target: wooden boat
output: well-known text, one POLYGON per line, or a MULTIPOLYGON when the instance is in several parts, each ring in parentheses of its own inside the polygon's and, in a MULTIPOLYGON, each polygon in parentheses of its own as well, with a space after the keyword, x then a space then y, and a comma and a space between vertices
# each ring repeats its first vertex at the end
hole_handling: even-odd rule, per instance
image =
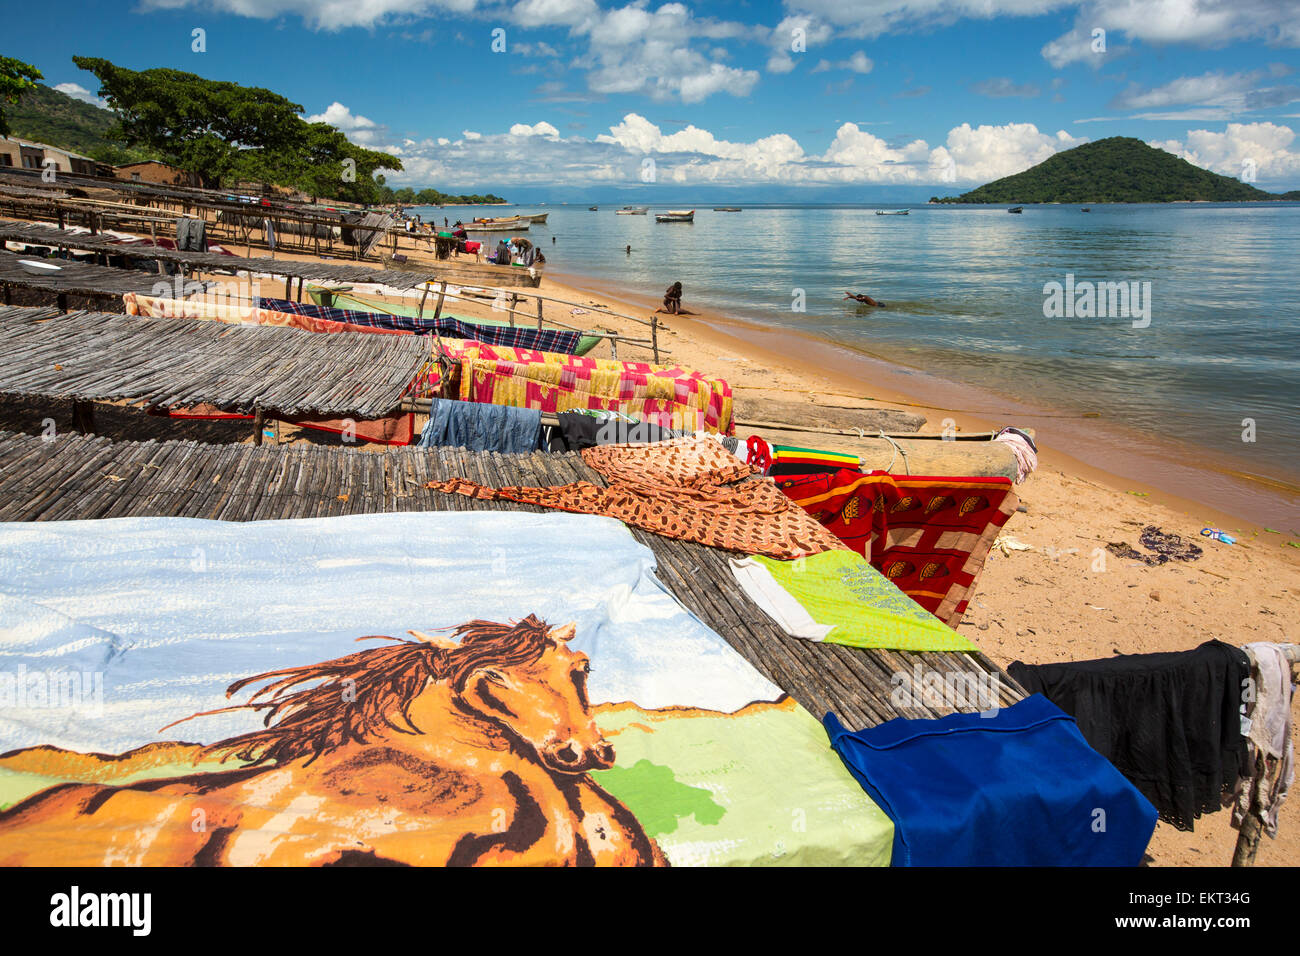
POLYGON ((526 214, 521 217, 528 220, 532 223, 537 224, 546 224, 549 213, 545 214, 526 214))
POLYGON ((648 211, 648 207, 634 207, 628 206, 616 211, 616 215, 646 215, 648 211))
POLYGON ((471 221, 475 224, 492 225, 510 225, 522 223, 528 223, 532 221, 530 216, 511 216, 509 217, 490 217, 476 218, 471 221))
POLYGON ((1023 206, 1015 206, 1017 207, 1012 207, 1007 210, 1010 213, 1015 214, 1019 214, 1023 213, 1023 206))
POLYGON ((690 210, 669 210, 662 214, 655 215, 656 222, 662 223, 677 222, 693 223, 695 209, 690 210))
POLYGON ((529 230, 530 221, 514 219, 509 221, 499 222, 477 222, 469 224, 465 227, 468 232, 520 232, 529 230))
POLYGON ((590 211, 598 211, 598 207, 593 205, 594 206, 588 207, 590 211))
POLYGON ((893 210, 880 210, 876 210, 876 215, 881 216, 898 215, 905 216, 909 214, 909 209, 893 210))
POLYGON ((743 212, 742 208, 738 207, 714 207, 713 212, 743 212))
POLYGON ((1081 212, 1086 213, 1090 213, 1091 211, 1090 207, 1085 207, 1081 209, 1081 212))

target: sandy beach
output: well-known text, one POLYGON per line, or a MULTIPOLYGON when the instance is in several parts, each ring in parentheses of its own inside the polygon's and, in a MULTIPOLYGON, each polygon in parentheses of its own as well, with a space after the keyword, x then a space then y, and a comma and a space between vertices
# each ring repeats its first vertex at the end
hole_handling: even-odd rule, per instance
MULTIPOLYGON (((1262 526, 1178 494, 1156 483, 1127 479, 1085 460, 1077 446, 1068 451, 1052 444, 1051 431, 1039 430, 1039 469, 1016 489, 1027 512, 1015 515, 1003 533, 1029 549, 992 552, 961 630, 1002 667, 1018 660, 1033 663, 1096 659, 1121 654, 1187 650, 1213 638, 1236 644, 1291 641, 1290 624, 1300 613, 1300 550, 1288 545, 1296 536, 1266 532, 1262 526), (1150 567, 1105 553, 1105 571, 1094 570, 1097 551, 1111 542, 1133 543, 1147 524, 1198 542, 1205 552, 1198 561, 1150 567), (1206 525, 1234 531, 1240 543, 1228 546, 1199 535, 1206 525)), ((925 414, 924 433, 938 433, 946 417, 968 432, 1016 422, 972 415, 957 399, 980 397, 950 383, 919 381, 917 390, 904 392, 897 385, 920 377, 898 367, 864 379, 821 358, 836 353, 834 346, 794 333, 778 337, 728 316, 702 310, 693 316, 662 316, 664 359, 726 378, 735 393, 738 423, 756 418, 779 402, 782 423, 801 407, 810 426, 819 423, 819 407, 891 407, 925 414)), ((1227 866, 1237 837, 1224 810, 1202 818, 1190 834, 1160 822, 1148 850, 1153 866, 1227 866)), ((580 277, 547 274, 542 292, 644 315, 659 304, 580 277)), ((1256 865, 1294 865, 1300 861, 1300 812, 1293 800, 1282 807, 1277 840, 1263 839, 1256 865)), ((855 450, 854 437, 780 432, 737 426, 738 436, 754 434, 836 450, 855 450)))

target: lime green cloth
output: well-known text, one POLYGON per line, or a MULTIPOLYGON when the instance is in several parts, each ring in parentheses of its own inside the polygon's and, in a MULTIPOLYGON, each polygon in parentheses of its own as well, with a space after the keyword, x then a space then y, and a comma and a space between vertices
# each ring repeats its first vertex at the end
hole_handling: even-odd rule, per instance
POLYGON ((832 627, 822 640, 855 647, 894 649, 912 651, 977 651, 977 647, 917 604, 857 553, 836 549, 792 561, 780 561, 761 556, 753 557, 791 597, 819 624, 832 627))

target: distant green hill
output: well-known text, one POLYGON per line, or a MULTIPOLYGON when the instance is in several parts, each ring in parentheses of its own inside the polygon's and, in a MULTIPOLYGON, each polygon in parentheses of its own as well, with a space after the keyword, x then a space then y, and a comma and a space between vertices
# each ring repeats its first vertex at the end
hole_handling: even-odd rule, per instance
POLYGON ((126 148, 108 138, 108 132, 116 123, 115 114, 90 103, 84 103, 43 84, 21 96, 18 103, 7 109, 12 136, 63 148, 106 162, 115 164, 158 158, 147 151, 136 148, 126 148))
POLYGON ((1130 137, 1110 137, 1061 152, 1021 173, 997 180, 957 197, 936 198, 931 201, 943 203, 1098 203, 1272 200, 1282 198, 1232 178, 1205 170, 1167 152, 1130 137))

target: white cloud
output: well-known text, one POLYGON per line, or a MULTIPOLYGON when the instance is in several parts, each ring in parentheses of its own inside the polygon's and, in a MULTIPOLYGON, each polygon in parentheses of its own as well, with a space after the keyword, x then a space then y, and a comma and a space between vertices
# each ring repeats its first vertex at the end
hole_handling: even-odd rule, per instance
POLYGON ((474 141, 482 139, 482 134, 478 132, 469 130, 463 130, 461 134, 463 140, 470 141, 474 141))
POLYGON ((1117 37, 1157 45, 1180 44, 1211 48, 1219 47, 1235 41, 1261 40, 1272 45, 1288 47, 1300 46, 1300 5, 1288 0, 1089 0, 1080 4, 1072 29, 1044 46, 1040 53, 1056 68, 1079 62, 1097 64, 1123 50, 1117 46, 1117 37), (1093 48, 1092 31, 1096 29, 1106 30, 1106 52, 1100 55, 1093 48))
POLYGON ((477 0, 142 0, 140 8, 145 11, 183 9, 191 7, 208 8, 219 12, 260 19, 274 19, 288 15, 298 15, 310 28, 334 31, 351 27, 371 27, 405 17, 421 17, 440 13, 451 14, 470 14, 480 5, 477 0))
MULTIPOLYGON (((757 71, 727 66, 711 58, 713 50, 701 41, 757 37, 761 31, 741 24, 696 17, 682 3, 666 3, 652 10, 637 3, 592 15, 570 29, 573 33, 586 35, 589 44, 586 53, 575 61, 575 65, 588 70, 587 81, 590 91, 603 94, 642 94, 657 100, 678 99, 685 103, 698 102, 723 91, 736 96, 747 96, 759 79, 757 71)), ((560 0, 537 0, 550 3, 560 0)))
POLYGON ((811 72, 815 73, 833 70, 846 70, 860 74, 868 74, 874 69, 874 62, 862 51, 856 51, 846 60, 833 62, 826 59, 821 59, 811 72))
POLYGON ((1031 124, 952 128, 944 143, 934 146, 921 139, 893 144, 853 123, 842 123, 823 153, 810 153, 793 137, 782 132, 743 142, 720 139, 708 130, 692 125, 670 133, 634 111, 596 138, 562 138, 549 123, 517 124, 504 133, 484 133, 450 142, 428 140, 402 151, 404 171, 389 176, 390 183, 465 188, 482 185, 484 168, 509 168, 512 182, 563 185, 597 182, 640 184, 644 158, 653 157, 658 181, 685 184, 811 184, 972 185, 1022 171, 1059 151, 1087 141, 1064 133, 1044 133, 1031 124))
POLYGON ((66 82, 55 85, 53 89, 63 93, 74 99, 103 108, 108 108, 107 100, 94 95, 87 89, 76 83, 66 82))
POLYGON ((1120 109, 1158 110, 1136 114, 1135 118, 1165 120, 1210 121, 1228 119, 1244 112, 1281 107, 1300 99, 1300 87, 1271 83, 1290 73, 1290 69, 1283 64, 1273 64, 1270 68, 1229 74, 1214 70, 1198 76, 1178 77, 1159 86, 1147 88, 1132 84, 1113 99, 1111 106, 1120 109), (1159 112, 1160 107, 1194 106, 1190 109, 1159 112))
POLYGON ((1203 129, 1189 130, 1183 140, 1152 141, 1150 145, 1166 150, 1196 165, 1224 175, 1240 177, 1248 164, 1254 169, 1259 185, 1269 182, 1294 182, 1300 175, 1300 151, 1293 149, 1297 134, 1289 127, 1268 122, 1245 124, 1230 122, 1222 133, 1203 129))
POLYGON ((560 136, 558 129, 549 123, 542 121, 531 126, 520 123, 512 125, 509 132, 513 136, 521 136, 525 137, 536 136, 556 138, 560 136))
POLYGON ((796 65, 795 57, 806 55, 807 51, 830 41, 833 31, 829 24, 805 15, 786 16, 770 33, 767 40, 771 53, 765 68, 772 73, 782 74, 792 72, 796 65))
POLYGON ((335 101, 321 113, 306 117, 307 122, 324 122, 336 127, 351 141, 366 148, 378 148, 389 140, 388 128, 362 115, 354 114, 345 104, 335 101))

